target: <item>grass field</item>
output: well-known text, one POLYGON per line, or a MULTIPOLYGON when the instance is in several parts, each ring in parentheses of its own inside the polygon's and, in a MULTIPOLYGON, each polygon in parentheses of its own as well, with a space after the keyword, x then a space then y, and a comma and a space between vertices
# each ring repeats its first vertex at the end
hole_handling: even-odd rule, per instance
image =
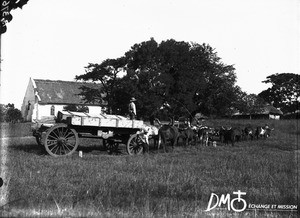
POLYGON ((136 156, 125 155, 125 146, 121 146, 118 154, 108 155, 101 145, 101 140, 93 140, 81 139, 79 150, 83 150, 83 158, 78 157, 78 152, 72 156, 65 158, 54 158, 48 155, 38 146, 33 138, 28 137, 18 138, 16 134, 20 131, 22 137, 27 135, 25 128, 26 124, 2 127, 2 132, 11 138, 1 140, 1 146, 7 145, 8 161, 8 177, 5 182, 8 187, 8 204, 0 207, 0 216, 56 216, 135 217, 271 217, 297 217, 297 211, 286 210, 248 209, 242 212, 237 213, 227 209, 226 205, 206 212, 211 194, 230 194, 231 199, 237 197, 232 193, 239 190, 247 194, 243 197, 249 205, 297 205, 299 214, 299 135, 299 121, 293 120, 267 121, 214 120, 208 121, 207 125, 245 125, 249 123, 255 125, 268 123, 274 130, 271 137, 265 140, 244 141, 237 144, 233 147, 218 143, 217 147, 193 146, 189 148, 178 146, 172 153, 164 153, 151 149, 149 154, 136 156))
POLYGON ((31 129, 31 123, 0 123, 0 138, 9 137, 21 137, 32 136, 31 129))

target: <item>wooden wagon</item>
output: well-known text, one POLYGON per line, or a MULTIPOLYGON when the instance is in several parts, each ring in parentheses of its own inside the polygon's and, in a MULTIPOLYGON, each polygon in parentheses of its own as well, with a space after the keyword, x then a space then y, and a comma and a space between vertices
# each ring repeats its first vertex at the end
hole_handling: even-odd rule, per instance
POLYGON ((81 112, 59 111, 54 122, 44 122, 38 121, 32 126, 33 136, 35 136, 37 143, 44 146, 46 150, 50 155, 55 157, 62 156, 68 156, 75 152, 78 147, 79 142, 79 138, 96 138, 103 139, 103 144, 109 150, 116 149, 120 143, 125 144, 128 154, 132 155, 137 154, 141 154, 143 151, 145 143, 141 135, 142 129, 145 123, 141 120, 131 120, 125 117, 117 115, 105 115, 107 114, 95 115, 81 112))

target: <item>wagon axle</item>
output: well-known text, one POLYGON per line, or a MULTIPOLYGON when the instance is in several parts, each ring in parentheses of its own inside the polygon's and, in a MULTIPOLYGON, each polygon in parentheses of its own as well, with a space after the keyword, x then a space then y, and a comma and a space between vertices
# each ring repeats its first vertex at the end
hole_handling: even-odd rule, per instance
POLYGON ((57 140, 57 145, 61 147, 62 146, 66 144, 67 140, 65 138, 61 137, 60 136, 57 140))

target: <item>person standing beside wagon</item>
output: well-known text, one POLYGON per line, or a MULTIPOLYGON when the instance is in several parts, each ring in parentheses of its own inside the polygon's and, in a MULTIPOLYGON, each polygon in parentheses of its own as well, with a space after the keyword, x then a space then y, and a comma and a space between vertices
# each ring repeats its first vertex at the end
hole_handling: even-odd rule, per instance
POLYGON ((129 108, 129 115, 131 120, 134 120, 136 117, 136 106, 134 102, 137 100, 133 97, 130 99, 130 102, 128 106, 129 108))

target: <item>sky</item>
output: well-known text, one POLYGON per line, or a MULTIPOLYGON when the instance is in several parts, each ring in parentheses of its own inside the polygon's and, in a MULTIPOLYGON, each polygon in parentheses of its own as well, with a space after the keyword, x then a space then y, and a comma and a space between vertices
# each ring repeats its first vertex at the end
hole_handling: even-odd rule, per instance
POLYGON ((117 58, 123 56, 134 44, 149 40, 152 36, 158 43, 164 40, 172 39, 188 42, 205 43, 214 48, 218 55, 225 64, 234 65, 237 78, 236 85, 249 94, 258 94, 270 86, 261 82, 268 76, 277 73, 293 73, 300 74, 300 0, 108 0, 29 0, 23 8, 10 11, 14 18, 7 26, 7 32, 1 36, 1 73, 0 104, 14 103, 20 110, 27 86, 30 78, 41 79, 74 81, 75 76, 86 73, 84 68, 90 63, 99 63, 108 58, 117 58))

